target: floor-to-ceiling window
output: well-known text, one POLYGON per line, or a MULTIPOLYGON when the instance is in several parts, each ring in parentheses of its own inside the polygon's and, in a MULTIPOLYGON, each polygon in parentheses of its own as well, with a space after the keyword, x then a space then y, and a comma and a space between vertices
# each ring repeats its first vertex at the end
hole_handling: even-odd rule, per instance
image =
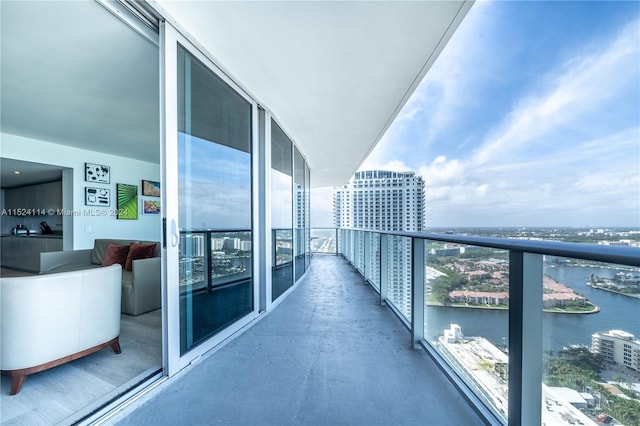
POLYGON ((304 274, 305 268, 305 202, 305 161, 298 149, 294 148, 293 166, 294 184, 294 220, 295 224, 294 231, 294 245, 295 267, 295 279, 297 280, 304 274))
POLYGON ((179 45, 177 58, 178 70, 178 168, 179 218, 180 353, 182 354, 253 311, 252 226, 252 105, 201 62, 179 45))
POLYGON ((293 201, 292 197, 293 171, 292 153, 293 145, 291 141, 273 120, 271 126, 271 200, 272 248, 272 300, 276 300, 282 293, 292 286, 294 282, 293 275, 293 201))

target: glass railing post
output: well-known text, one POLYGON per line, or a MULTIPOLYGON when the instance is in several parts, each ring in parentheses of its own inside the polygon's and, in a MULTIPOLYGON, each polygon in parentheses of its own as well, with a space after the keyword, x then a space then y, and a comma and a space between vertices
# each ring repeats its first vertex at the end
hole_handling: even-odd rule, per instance
POLYGON ((381 234, 380 238, 380 302, 381 306, 385 304, 388 298, 388 242, 389 234, 381 234))
POLYGON ((509 384, 508 425, 515 426, 542 424, 541 416, 542 398, 541 392, 542 376, 542 329, 543 301, 542 292, 543 270, 543 255, 511 251, 509 257, 509 384))
POLYGON ((341 231, 339 228, 335 228, 335 242, 336 240, 335 249, 335 255, 339 255, 340 253, 340 249, 339 249, 341 242, 341 231))
POLYGON ((412 238, 411 251, 412 249, 411 257, 412 272, 411 275, 411 343, 414 348, 420 347, 420 341, 424 339, 425 305, 425 263, 424 240, 420 238, 412 238))

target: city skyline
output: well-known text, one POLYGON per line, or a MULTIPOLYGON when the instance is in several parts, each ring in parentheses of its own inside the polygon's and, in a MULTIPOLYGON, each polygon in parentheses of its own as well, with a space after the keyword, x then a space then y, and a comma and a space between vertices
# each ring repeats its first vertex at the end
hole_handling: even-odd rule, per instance
MULTIPOLYGON (((498 2, 478 1, 474 6, 402 111, 359 170, 414 171, 425 179, 426 197, 426 227, 555 226, 593 227, 616 226, 639 227, 640 220, 640 5, 636 2, 498 2)), ((312 226, 330 226, 323 214, 330 218, 332 188, 314 190, 312 226)))

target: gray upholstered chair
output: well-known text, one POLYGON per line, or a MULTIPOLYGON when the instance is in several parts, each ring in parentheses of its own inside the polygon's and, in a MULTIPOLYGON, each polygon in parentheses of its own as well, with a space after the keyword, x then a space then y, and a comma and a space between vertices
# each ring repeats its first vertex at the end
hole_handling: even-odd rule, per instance
POLYGON ((161 248, 159 243, 151 241, 123 240, 118 239, 95 239, 93 249, 52 252, 43 252, 40 256, 40 274, 47 274, 82 269, 99 268, 110 243, 121 245, 134 243, 143 244, 156 244, 152 258, 133 260, 131 271, 122 269, 122 301, 121 305, 122 313, 132 315, 137 315, 157 309, 161 307, 161 248))

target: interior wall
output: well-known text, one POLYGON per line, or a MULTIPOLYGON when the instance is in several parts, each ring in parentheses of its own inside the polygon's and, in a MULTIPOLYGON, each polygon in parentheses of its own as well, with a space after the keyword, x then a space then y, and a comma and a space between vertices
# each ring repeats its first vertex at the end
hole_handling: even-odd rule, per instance
MULTIPOLYGON (((125 156, 119 156, 66 146, 50 142, 0 132, 1 141, 0 155, 5 158, 48 164, 69 168, 70 182, 63 178, 63 207, 68 214, 62 218, 63 230, 65 237, 65 250, 92 248, 95 238, 116 238, 159 241, 161 236, 161 215, 143 215, 141 199, 160 201, 158 197, 142 196, 141 180, 160 181, 160 165, 132 159, 125 156), (116 217, 117 204, 116 183, 134 184, 138 186, 138 220, 123 220, 116 217), (110 166, 110 184, 86 183, 84 170, 86 162, 110 166), (111 189, 110 207, 85 206, 85 190, 87 186, 111 189), (67 246, 72 242, 72 247, 67 246)), ((51 217, 53 223, 58 223, 60 218, 51 217)))

